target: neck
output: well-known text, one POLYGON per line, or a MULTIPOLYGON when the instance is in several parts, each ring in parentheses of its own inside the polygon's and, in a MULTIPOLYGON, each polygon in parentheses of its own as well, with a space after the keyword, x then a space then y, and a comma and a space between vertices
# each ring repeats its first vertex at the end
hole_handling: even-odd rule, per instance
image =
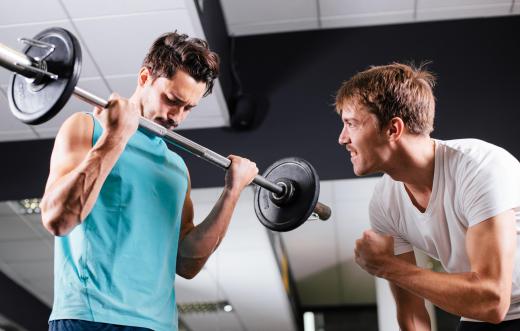
POLYGON ((140 99, 140 95, 138 90, 136 89, 132 95, 132 96, 129 97, 128 101, 139 105, 141 106, 140 115, 143 116, 145 116, 144 115, 141 102, 140 99))
POLYGON ((397 151, 391 159, 390 166, 385 172, 395 180, 403 182, 409 189, 416 191, 431 191, 433 185, 433 181, 435 161, 435 141, 428 136, 411 136, 404 137, 397 148, 397 151))

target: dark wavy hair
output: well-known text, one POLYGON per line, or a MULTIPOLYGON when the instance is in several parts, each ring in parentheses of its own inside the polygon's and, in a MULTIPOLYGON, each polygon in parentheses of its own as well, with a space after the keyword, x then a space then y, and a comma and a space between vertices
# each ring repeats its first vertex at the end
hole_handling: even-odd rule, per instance
POLYGON ((198 38, 190 38, 185 34, 180 33, 174 32, 164 34, 154 41, 145 58, 142 65, 150 70, 153 78, 163 77, 170 78, 175 74, 177 70, 182 70, 186 72, 198 82, 204 82, 206 86, 205 96, 209 95, 212 91, 215 79, 218 77, 220 60, 217 54, 210 50, 206 41, 198 38))

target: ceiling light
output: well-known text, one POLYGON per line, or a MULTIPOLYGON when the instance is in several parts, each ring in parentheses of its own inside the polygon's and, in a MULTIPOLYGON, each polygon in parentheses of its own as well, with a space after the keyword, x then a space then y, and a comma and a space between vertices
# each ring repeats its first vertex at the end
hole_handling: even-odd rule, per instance
POLYGON ((220 301, 218 302, 202 302, 186 303, 178 304, 177 307, 180 314, 189 314, 210 313, 215 313, 223 311, 226 312, 231 312, 233 309, 229 302, 225 301, 220 301))
POLYGON ((37 198, 33 198, 31 199, 27 199, 19 200, 18 203, 21 208, 20 207, 20 212, 23 214, 39 214, 40 212, 40 207, 41 199, 37 198))

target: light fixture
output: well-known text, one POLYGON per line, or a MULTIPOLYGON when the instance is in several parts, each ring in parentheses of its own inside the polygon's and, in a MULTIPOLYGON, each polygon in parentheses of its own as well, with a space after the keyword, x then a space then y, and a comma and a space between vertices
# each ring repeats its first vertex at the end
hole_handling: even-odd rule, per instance
POLYGON ((228 312, 232 312, 233 308, 228 301, 221 301, 217 302, 204 302, 184 303, 178 304, 177 307, 180 314, 190 314, 211 313, 216 313, 221 311, 228 312))
POLYGON ((228 304, 224 306, 223 309, 225 312, 230 312, 234 309, 233 308, 230 304, 228 304))
POLYGON ((37 198, 30 198, 32 199, 27 199, 19 200, 18 203, 21 208, 20 207, 20 212, 23 214, 38 214, 42 211, 40 211, 40 207, 41 199, 37 198))

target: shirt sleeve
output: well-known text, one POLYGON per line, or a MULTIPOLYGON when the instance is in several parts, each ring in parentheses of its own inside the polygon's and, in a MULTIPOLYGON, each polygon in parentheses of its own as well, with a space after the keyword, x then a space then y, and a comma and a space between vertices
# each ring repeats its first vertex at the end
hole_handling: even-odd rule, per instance
POLYGON ((510 154, 504 150, 500 149, 491 153, 478 164, 474 160, 471 164, 462 165, 462 170, 459 176, 461 179, 461 191, 459 195, 461 202, 461 209, 468 223, 468 228, 510 209, 517 209, 520 205, 520 163, 510 154))
POLYGON ((394 255, 400 255, 412 251, 413 249, 412 245, 407 240, 401 236, 393 219, 385 213, 380 200, 381 191, 378 184, 373 194, 369 206, 369 217, 372 229, 378 234, 391 235, 394 239, 394 255))

